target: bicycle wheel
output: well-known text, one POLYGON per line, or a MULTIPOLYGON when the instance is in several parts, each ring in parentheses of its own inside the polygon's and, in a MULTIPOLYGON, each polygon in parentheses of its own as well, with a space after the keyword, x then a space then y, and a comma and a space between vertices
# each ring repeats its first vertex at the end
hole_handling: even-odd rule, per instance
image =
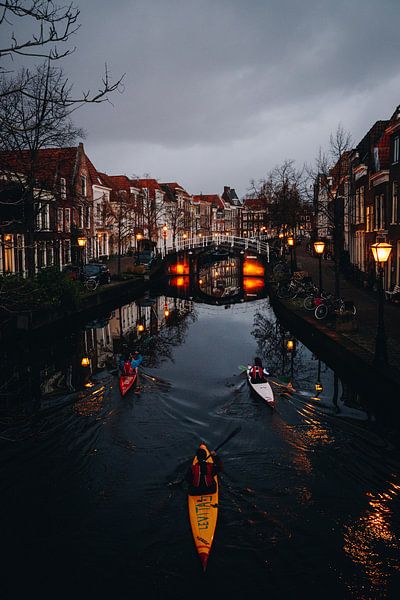
POLYGON ((98 282, 96 279, 92 278, 88 278, 85 282, 85 284, 86 288, 90 291, 94 291, 98 286, 98 282))
POLYGON ((314 296, 308 296, 304 299, 303 304, 304 308, 309 311, 311 311, 315 309, 314 298, 314 296))
POLYGON ((321 320, 325 318, 327 316, 328 312, 328 308, 326 304, 321 304, 315 308, 314 314, 316 318, 316 319, 321 320))

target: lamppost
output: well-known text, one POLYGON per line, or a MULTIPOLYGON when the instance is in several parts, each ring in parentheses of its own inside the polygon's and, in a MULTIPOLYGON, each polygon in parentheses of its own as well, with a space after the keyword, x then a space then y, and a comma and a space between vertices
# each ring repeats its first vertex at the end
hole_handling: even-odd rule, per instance
POLYGON ((386 342, 386 337, 384 325, 384 300, 383 279, 384 265, 387 261, 390 255, 392 249, 392 245, 386 242, 377 242, 371 246, 373 257, 378 266, 378 321, 376 339, 374 363, 377 364, 388 364, 388 360, 386 342))
POLYGON ((318 256, 319 264, 319 293, 321 296, 322 292, 322 256, 324 252, 325 248, 325 242, 321 240, 322 241, 317 241, 313 243, 314 249, 315 251, 318 256))
POLYGON ((164 255, 165 257, 167 252, 166 249, 166 245, 167 233, 168 229, 166 223, 162 228, 162 232, 164 243, 164 255))
POLYGON ((77 242, 79 249, 79 258, 80 268, 83 269, 84 263, 84 250, 86 246, 88 240, 84 237, 79 237, 77 238, 77 242))
POLYGON ((293 258, 293 250, 295 242, 295 240, 293 236, 289 236, 287 240, 287 243, 289 247, 290 251, 290 267, 291 273, 292 275, 294 271, 293 258))
POLYGON ((291 374, 291 381, 293 381, 294 360, 295 348, 295 340, 293 339, 288 339, 286 345, 287 350, 290 354, 291 360, 290 362, 291 374))
POLYGON ((136 250, 138 253, 139 249, 139 241, 143 239, 143 234, 139 232, 140 233, 137 233, 135 237, 136 237, 136 250))

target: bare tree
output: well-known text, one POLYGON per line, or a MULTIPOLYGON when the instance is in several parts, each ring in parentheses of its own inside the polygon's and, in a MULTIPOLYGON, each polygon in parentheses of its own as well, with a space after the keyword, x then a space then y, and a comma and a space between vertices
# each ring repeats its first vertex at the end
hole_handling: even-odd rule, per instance
POLYGON ((134 231, 135 213, 136 206, 134 197, 124 190, 120 190, 117 194, 117 198, 112 201, 104 204, 104 216, 107 224, 112 226, 116 232, 117 244, 117 274, 121 275, 121 257, 123 249, 126 249, 127 241, 131 240, 134 231))
MULTIPOLYGON (((65 45, 80 27, 78 20, 80 12, 72 3, 67 5, 58 5, 50 0, 2 0, 0 4, 0 27, 1 39, 5 41, 0 49, 0 73, 3 77, 3 83, 0 92, 2 96, 8 96, 16 92, 32 94, 32 89, 28 90, 26 86, 27 82, 24 78, 15 78, 11 68, 13 60, 16 56, 43 60, 47 63, 53 63, 62 59, 75 51, 75 47, 65 47, 65 45), (26 25, 24 32, 19 35, 15 32, 21 24, 26 25), (33 31, 29 34, 24 33, 31 24, 33 31), (6 75, 11 75, 10 80, 6 79, 6 75)), ((81 97, 73 98, 70 93, 68 101, 70 106, 108 101, 110 93, 117 90, 122 91, 123 75, 113 82, 106 64, 104 73, 98 90, 93 93, 89 90, 82 92, 81 97)))
POLYGON ((330 135, 329 147, 327 152, 320 150, 314 167, 307 167, 307 172, 314 185, 314 209, 317 223, 322 221, 326 223, 332 233, 334 266, 335 272, 335 296, 340 297, 340 269, 344 246, 344 215, 350 198, 348 190, 349 158, 352 145, 351 134, 345 130, 340 123, 334 134, 330 135))
POLYGON ((290 229, 295 234, 303 204, 304 169, 297 169, 293 160, 286 159, 282 164, 278 165, 268 173, 266 177, 256 182, 252 179, 250 191, 251 197, 264 200, 269 212, 268 218, 271 225, 287 234, 290 229))
POLYGON ((167 224, 171 230, 173 248, 177 247, 176 246, 176 239, 178 234, 185 229, 185 220, 184 222, 185 210, 179 205, 179 201, 173 201, 165 202, 165 208, 164 212, 167 224))
MULTIPOLYGON (((0 59, 12 58, 16 55, 35 58, 45 58, 52 61, 62 58, 73 52, 75 48, 68 48, 60 51, 58 44, 67 42, 70 38, 79 28, 77 21, 80 11, 71 4, 60 6, 49 0, 5 0, 0 2, 0 26, 4 32, 3 45, 0 49, 0 59), (34 30, 31 34, 21 34, 18 38, 14 27, 16 22, 18 24, 31 25, 34 30), (8 33, 8 40, 4 37, 8 33)), ((8 69, 0 63, 0 73, 8 69)))
MULTIPOLYGON (((28 276, 33 276, 35 272, 34 239, 37 219, 40 213, 58 194, 56 182, 50 177, 57 170, 55 165, 48 165, 41 152, 45 148, 69 146, 79 137, 83 135, 82 131, 74 126, 71 120, 69 107, 70 89, 61 70, 47 63, 31 71, 24 69, 16 76, 17 86, 13 94, 0 96, 0 170, 1 179, 0 229, 4 230, 13 222, 20 225, 25 237, 28 276)), ((0 91, 7 82, 0 82, 0 91)))

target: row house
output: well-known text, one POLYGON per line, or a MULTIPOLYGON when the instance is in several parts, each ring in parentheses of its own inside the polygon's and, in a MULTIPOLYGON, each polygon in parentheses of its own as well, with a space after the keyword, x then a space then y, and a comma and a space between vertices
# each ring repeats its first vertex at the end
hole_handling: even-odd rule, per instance
POLYGON ((224 186, 224 190, 222 196, 221 196, 225 206, 224 210, 225 228, 225 234, 236 236, 240 235, 241 212, 242 204, 239 199, 234 188, 230 188, 229 186, 224 186))
POLYGON ((349 175, 349 167, 351 151, 344 151, 334 166, 326 173, 319 173, 314 183, 314 225, 313 238, 325 240, 326 246, 325 250, 326 254, 333 253, 336 239, 336 247, 342 255, 344 251, 348 251, 349 241, 349 217, 350 198, 349 175))
POLYGON ((351 239, 349 248, 351 261, 367 280, 372 280, 375 272, 375 265, 370 248, 373 243, 384 240, 390 242, 394 248, 385 267, 385 288, 390 289, 400 284, 400 217, 398 195, 400 176, 400 146, 400 107, 398 107, 389 120, 376 122, 352 153, 351 168, 351 179, 352 191, 351 196, 350 223, 351 239))
POLYGON ((54 266, 61 268, 65 265, 77 260, 80 252, 77 241, 79 236, 83 236, 87 242, 84 252, 86 259, 93 257, 95 242, 93 219, 93 200, 92 169, 91 164, 84 151, 83 144, 76 147, 40 150, 33 156, 27 151, 12 154, 0 152, 0 229, 1 235, 0 272, 32 275, 43 267, 54 266))
MULTIPOLYGON (((193 196, 194 202, 197 202, 203 211, 204 219, 207 224, 205 231, 206 235, 211 235, 215 233, 224 234, 227 232, 226 216, 226 205, 220 195, 216 194, 202 194, 193 196)), ((229 224, 230 222, 231 213, 229 209, 229 224)))
POLYGON ((269 205, 265 198, 246 197, 243 202, 242 208, 240 212, 240 236, 245 237, 258 237, 267 235, 269 227, 269 205))

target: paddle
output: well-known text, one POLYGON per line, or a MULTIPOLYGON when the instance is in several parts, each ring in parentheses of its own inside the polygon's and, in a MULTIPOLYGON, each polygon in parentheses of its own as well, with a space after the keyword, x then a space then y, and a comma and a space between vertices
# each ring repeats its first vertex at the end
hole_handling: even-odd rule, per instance
MULTIPOLYGON (((219 445, 215 447, 214 452, 216 452, 232 439, 235 436, 241 431, 241 426, 239 426, 233 430, 219 445)), ((182 479, 175 482, 169 482, 168 485, 171 486, 177 486, 182 484, 185 480, 185 478, 182 478, 182 479)), ((207 458, 210 456, 209 454, 207 458)))
POLYGON ((219 444, 214 450, 216 452, 228 442, 241 431, 241 426, 239 426, 231 432, 226 439, 219 444))

